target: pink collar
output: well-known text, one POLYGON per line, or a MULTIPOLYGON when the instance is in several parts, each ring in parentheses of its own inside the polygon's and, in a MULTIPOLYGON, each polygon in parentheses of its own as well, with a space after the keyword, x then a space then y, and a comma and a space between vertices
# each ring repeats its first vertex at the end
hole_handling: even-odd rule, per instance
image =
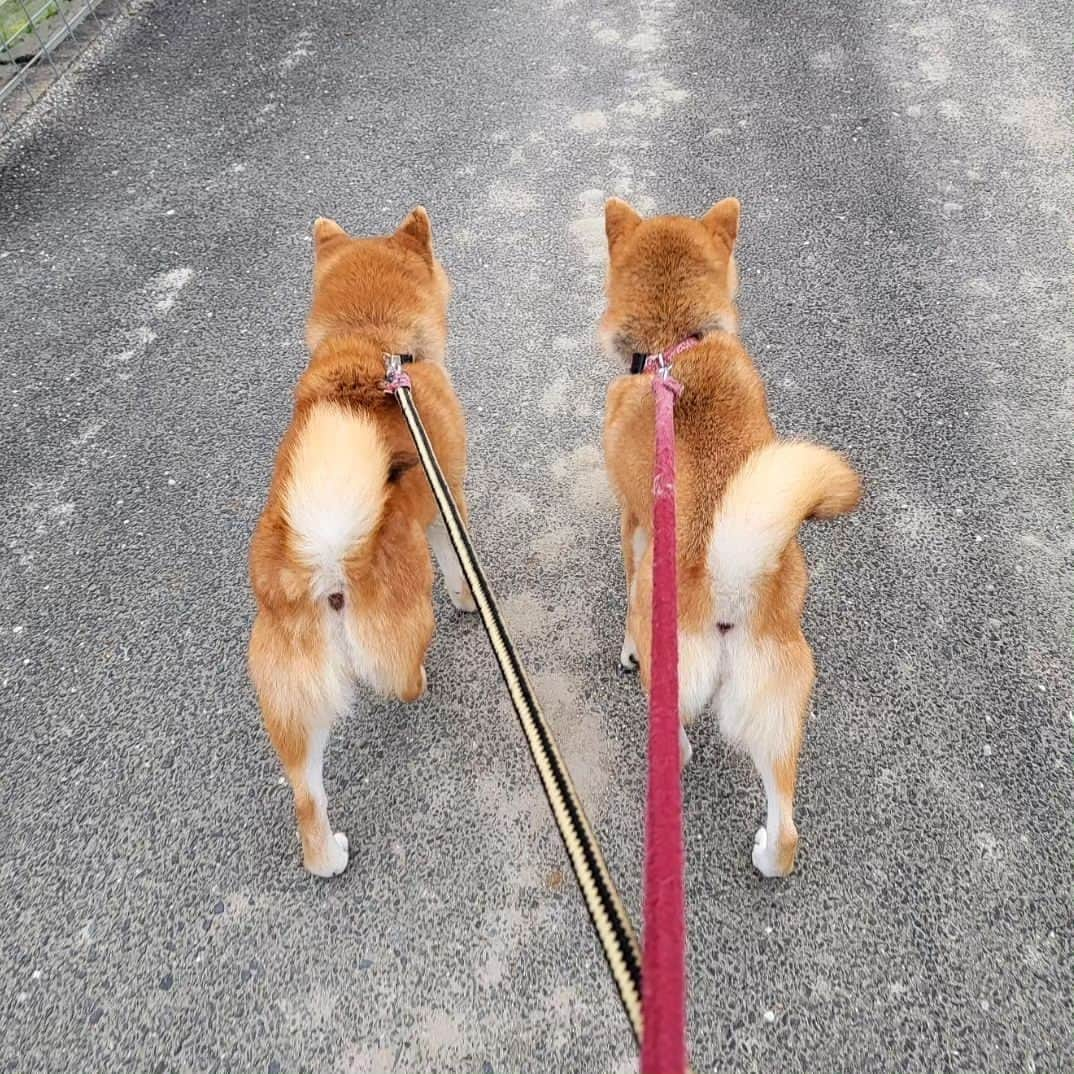
POLYGON ((649 354, 635 352, 632 357, 631 374, 669 369, 675 358, 696 346, 701 342, 701 335, 693 334, 660 352, 649 354))

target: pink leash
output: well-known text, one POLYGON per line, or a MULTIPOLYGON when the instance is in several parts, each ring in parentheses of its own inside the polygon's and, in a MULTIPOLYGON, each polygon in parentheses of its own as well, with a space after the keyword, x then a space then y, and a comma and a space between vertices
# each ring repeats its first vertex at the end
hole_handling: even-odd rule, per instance
POLYGON ((685 860, 679 742, 680 714, 679 708, 674 404, 683 386, 671 376, 671 360, 700 341, 691 336, 663 352, 649 356, 644 369, 652 373, 655 410, 655 449, 653 491, 653 580, 648 795, 647 799, 642 979, 644 1027, 640 1074, 683 1074, 686 1070, 685 860))

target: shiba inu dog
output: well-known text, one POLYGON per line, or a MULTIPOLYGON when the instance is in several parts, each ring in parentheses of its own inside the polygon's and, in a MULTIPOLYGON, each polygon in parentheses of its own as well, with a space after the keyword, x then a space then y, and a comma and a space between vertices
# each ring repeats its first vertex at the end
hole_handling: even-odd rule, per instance
POLYGON ((388 237, 352 238, 334 221, 319 218, 314 225, 314 291, 306 332, 311 358, 297 385, 293 418, 279 449, 267 502, 251 543, 250 574, 258 609, 249 647, 249 667, 268 733, 292 786, 306 869, 321 877, 340 873, 348 863, 348 838, 330 827, 322 775, 325 744, 333 722, 350 706, 355 683, 362 682, 384 695, 411 702, 426 691, 425 655, 434 630, 430 545, 440 565, 453 603, 469 611, 474 605, 396 402, 383 391, 386 355, 406 355, 415 398, 449 484, 464 516, 465 420, 443 363, 447 331, 448 278, 434 254, 429 218, 420 206, 388 237))
MULTIPOLYGON (((683 344, 672 374, 685 388, 676 406, 679 665, 681 719, 687 724, 711 706, 717 713, 724 736, 751 755, 767 794, 767 818, 755 837, 751 860, 764 876, 783 876, 794 868, 798 837, 792 811, 798 758, 814 675, 813 655, 800 627, 807 586, 806 562, 795 535, 805 518, 832 518, 855 509, 860 497, 860 478, 837 453, 812 443, 779 441, 768 416, 764 385, 737 334, 735 245, 741 208, 733 197, 719 202, 699 219, 663 215, 645 220, 624 201, 612 198, 604 209, 609 262, 601 336, 608 352, 625 363, 683 344)), ((622 543, 628 591, 628 614, 621 662, 628 668, 639 667, 647 691, 650 680, 654 402, 648 375, 623 375, 612 381, 607 393, 604 440, 607 470, 621 507, 622 543)), ((689 760, 690 744, 683 731, 679 741, 684 765, 689 760)))

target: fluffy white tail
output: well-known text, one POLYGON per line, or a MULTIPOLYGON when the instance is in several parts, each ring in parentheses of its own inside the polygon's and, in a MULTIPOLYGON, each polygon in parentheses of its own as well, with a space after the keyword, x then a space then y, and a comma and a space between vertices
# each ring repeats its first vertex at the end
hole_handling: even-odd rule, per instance
POLYGON ((720 505, 709 550, 709 566, 714 582, 718 621, 731 623, 740 622, 750 613, 759 580, 777 570, 785 548, 806 518, 831 518, 855 509, 861 494, 860 478, 840 455, 827 448, 805 442, 775 442, 755 451, 730 480, 720 505))
POLYGON ((291 455, 291 470, 284 498, 286 517, 293 535, 295 553, 310 571, 313 598, 324 597, 344 589, 343 561, 378 524, 384 505, 389 462, 387 451, 373 422, 357 412, 324 402, 314 407, 299 433, 291 455))

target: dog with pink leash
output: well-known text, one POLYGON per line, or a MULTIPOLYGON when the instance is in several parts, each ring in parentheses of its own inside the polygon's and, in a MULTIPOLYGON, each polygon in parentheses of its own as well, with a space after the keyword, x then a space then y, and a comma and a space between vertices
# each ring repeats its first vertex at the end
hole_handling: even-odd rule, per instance
MULTIPOLYGON (((793 813, 798 758, 814 677, 814 661, 801 627, 807 584, 806 562, 795 535, 807 518, 832 518, 854 510, 861 496, 860 478, 839 454, 813 443, 780 441, 770 421, 762 379, 738 336, 737 271, 733 254, 741 210, 736 198, 721 200, 699 219, 663 215, 645 220, 623 200, 612 198, 604 210, 609 254, 607 305, 600 328, 607 351, 633 371, 612 381, 607 392, 604 443, 607 471, 621 507, 622 543, 628 593, 628 614, 621 660, 626 668, 640 667, 643 685, 656 693, 659 671, 652 615, 659 584, 670 586, 677 601, 677 651, 679 717, 685 726, 707 709, 716 711, 724 737, 751 755, 767 794, 767 817, 752 841, 752 864, 766 877, 786 876, 794 867, 798 838, 793 813), (654 491, 654 398, 648 377, 640 376, 647 355, 658 355, 663 374, 672 355, 674 379, 683 387, 675 408, 677 548, 671 577, 654 564, 653 527, 659 500, 654 491)), ((681 762, 689 761, 690 745, 683 731, 680 741, 681 762)))

